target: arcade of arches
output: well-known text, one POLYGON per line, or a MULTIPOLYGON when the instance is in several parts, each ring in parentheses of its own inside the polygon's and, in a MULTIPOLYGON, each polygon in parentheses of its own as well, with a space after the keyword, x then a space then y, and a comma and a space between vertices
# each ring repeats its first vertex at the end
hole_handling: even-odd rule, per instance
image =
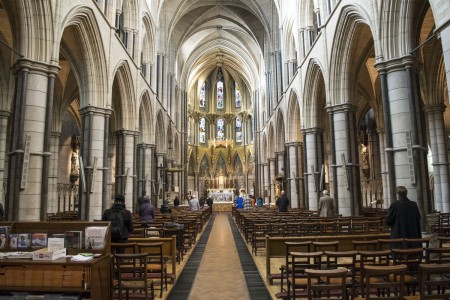
POLYGON ((423 215, 435 211, 450 212, 449 187, 449 149, 450 120, 448 83, 450 76, 450 3, 446 0, 248 0, 214 1, 133 0, 27 1, 0 0, 0 176, 5 180, 0 191, 8 220, 44 220, 48 214, 76 210, 82 220, 98 219, 115 194, 124 194, 129 208, 136 209, 137 198, 145 192, 158 207, 163 199, 177 196, 184 200, 189 193, 215 197, 216 201, 231 201, 237 190, 243 188, 249 193, 262 196, 266 204, 273 203, 280 188, 287 192, 293 208, 316 209, 321 190, 328 189, 335 200, 338 214, 357 216, 363 206, 387 207, 395 199, 394 186, 407 186, 410 198, 417 202, 423 215))

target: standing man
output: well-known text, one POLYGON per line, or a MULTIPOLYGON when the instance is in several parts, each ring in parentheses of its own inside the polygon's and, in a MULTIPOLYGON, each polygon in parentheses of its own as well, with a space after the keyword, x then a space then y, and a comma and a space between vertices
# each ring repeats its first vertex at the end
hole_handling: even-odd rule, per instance
POLYGON ((323 191, 323 196, 320 198, 318 208, 320 211, 320 217, 330 217, 334 216, 334 202, 333 198, 329 196, 329 192, 326 190, 323 191))
MULTIPOLYGON (((407 198, 407 189, 403 186, 399 186, 395 189, 399 200, 392 203, 389 208, 386 220, 387 225, 391 226, 391 232, 390 236, 392 239, 399 238, 421 238, 421 233, 420 214, 417 203, 407 198)), ((411 243, 405 248, 421 247, 421 243, 411 243)))
POLYGON ((278 208, 279 212, 287 212, 288 210, 289 203, 289 199, 288 199, 284 190, 282 190, 280 194, 280 197, 277 199, 276 204, 278 208))
POLYGON ((111 242, 118 243, 126 243, 128 239, 129 234, 133 232, 133 224, 131 212, 125 208, 125 197, 122 195, 116 195, 115 200, 113 204, 110 209, 105 210, 102 217, 102 221, 110 221, 111 235, 111 242))
POLYGON ((242 190, 241 196, 243 199, 243 206, 244 210, 251 210, 252 208, 252 204, 250 199, 248 195, 247 195, 245 190, 242 190))
POLYGON ((191 196, 191 198, 189 202, 189 206, 191 211, 196 211, 200 210, 200 206, 199 201, 195 196, 191 196))

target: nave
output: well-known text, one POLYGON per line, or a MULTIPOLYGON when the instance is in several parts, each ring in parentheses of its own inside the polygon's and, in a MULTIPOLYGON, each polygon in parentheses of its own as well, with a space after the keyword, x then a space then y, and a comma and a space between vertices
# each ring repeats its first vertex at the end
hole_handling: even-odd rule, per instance
POLYGON ((244 300, 249 299, 272 299, 264 284, 254 263, 252 257, 233 220, 230 213, 216 213, 211 218, 209 222, 197 243, 196 247, 190 255, 179 276, 177 281, 168 294, 167 300, 186 299, 193 299, 197 300, 208 299, 240 299, 244 300))

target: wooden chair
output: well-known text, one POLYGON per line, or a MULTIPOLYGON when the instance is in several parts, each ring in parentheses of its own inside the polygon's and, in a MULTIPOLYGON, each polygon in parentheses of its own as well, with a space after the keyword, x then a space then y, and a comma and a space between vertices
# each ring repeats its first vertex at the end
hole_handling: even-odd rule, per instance
POLYGON ((436 263, 450 263, 450 248, 443 247, 445 248, 426 248, 425 251, 425 261, 427 264, 436 263))
POLYGON ((162 231, 162 237, 169 237, 176 236, 176 246, 177 254, 176 258, 178 263, 181 263, 184 257, 184 232, 183 228, 163 228, 162 231))
POLYGON ((430 243, 430 238, 404 238, 403 241, 403 247, 404 249, 415 248, 428 248, 430 243))
POLYGON ((347 299, 346 278, 348 271, 346 268, 339 268, 335 269, 322 270, 318 269, 306 269, 305 273, 307 276, 307 283, 308 299, 312 300, 313 299, 347 299))
POLYGON ((421 264, 419 270, 420 268, 420 295, 410 296, 405 297, 406 300, 413 300, 444 299, 450 299, 450 263, 444 264, 421 264))
POLYGON ((285 264, 280 266, 281 277, 280 286, 280 291, 283 292, 284 290, 284 279, 286 279, 290 276, 291 270, 289 266, 290 258, 290 253, 293 252, 310 252, 311 250, 312 241, 305 241, 301 242, 285 242, 286 249, 285 256, 285 264))
POLYGON ((161 298, 163 293, 164 287, 167 291, 167 278, 168 278, 166 261, 163 254, 163 242, 158 242, 154 243, 137 243, 138 253, 147 253, 147 264, 146 268, 149 277, 159 278, 160 294, 161 298))
POLYGON ((354 240, 353 242, 352 240, 353 250, 360 251, 374 251, 378 250, 378 241, 376 240, 354 240))
POLYGON ((359 251, 360 260, 359 270, 357 267, 356 275, 355 279, 357 283, 356 287, 360 289, 360 294, 364 295, 365 283, 365 271, 364 266, 369 265, 374 265, 384 267, 390 265, 390 260, 391 250, 378 250, 376 251, 359 251))
MULTIPOLYGON (((348 290, 350 290, 350 295, 352 298, 355 296, 356 276, 356 259, 359 251, 342 251, 338 252, 330 251, 325 251, 325 268, 328 270, 341 268, 347 270, 345 281, 345 285, 348 290)), ((331 283, 336 284, 341 283, 335 278, 331 278, 331 283)))
POLYGON ((404 281, 408 291, 408 295, 415 295, 415 289, 419 284, 419 265, 424 262, 424 248, 411 248, 409 249, 392 249, 393 263, 395 265, 403 264, 407 266, 407 270, 405 272, 405 277, 404 281))
POLYGON ((393 239, 388 238, 386 239, 378 239, 379 248, 378 250, 397 249, 402 249, 403 247, 403 243, 404 239, 403 238, 399 238, 393 239))
POLYGON ((118 298, 122 300, 122 292, 126 291, 126 299, 129 299, 129 291, 139 291, 144 293, 145 300, 149 298, 149 291, 150 293, 150 299, 154 299, 154 292, 153 281, 148 279, 147 272, 147 257, 148 253, 137 253, 133 254, 115 254, 115 267, 117 271, 117 276, 114 282, 114 287, 118 292, 118 298), (131 261, 134 267, 130 272, 129 265, 131 261))
POLYGON ((306 293, 308 280, 304 270, 309 269, 320 269, 321 263, 321 258, 324 253, 320 251, 318 252, 289 252, 290 260, 289 267, 291 271, 288 277, 287 282, 287 296, 289 300, 291 297, 295 300, 297 296, 300 296, 306 293))
POLYGON ((252 246, 252 253, 254 253, 256 257, 257 256, 258 248, 263 248, 264 250, 265 246, 266 234, 267 234, 269 229, 269 225, 266 223, 254 223, 253 226, 251 242, 252 246))
POLYGON ((407 265, 392 265, 388 266, 366 265, 364 267, 364 286, 362 297, 355 297, 353 300, 373 299, 394 300, 404 299, 404 276, 407 269, 407 265))

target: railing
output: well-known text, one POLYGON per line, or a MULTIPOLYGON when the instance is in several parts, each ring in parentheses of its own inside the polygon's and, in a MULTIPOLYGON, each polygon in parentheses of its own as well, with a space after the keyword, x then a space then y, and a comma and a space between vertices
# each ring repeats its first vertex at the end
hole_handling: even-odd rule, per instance
POLYGON ((79 197, 78 190, 79 192, 79 185, 58 183, 57 186, 58 203, 57 205, 58 211, 57 209, 57 213, 64 212, 78 211, 79 197))

